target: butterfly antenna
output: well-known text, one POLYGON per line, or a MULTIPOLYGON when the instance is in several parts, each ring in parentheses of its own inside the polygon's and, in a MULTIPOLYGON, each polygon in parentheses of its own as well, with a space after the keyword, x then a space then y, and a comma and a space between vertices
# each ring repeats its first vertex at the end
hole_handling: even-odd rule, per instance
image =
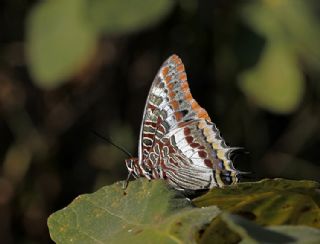
POLYGON ((92 133, 96 136, 112 145, 120 150, 124 153, 131 158, 133 157, 131 153, 129 152, 124 148, 118 145, 113 142, 112 142, 111 138, 108 138, 101 135, 95 131, 93 130, 91 130, 91 134, 92 133))

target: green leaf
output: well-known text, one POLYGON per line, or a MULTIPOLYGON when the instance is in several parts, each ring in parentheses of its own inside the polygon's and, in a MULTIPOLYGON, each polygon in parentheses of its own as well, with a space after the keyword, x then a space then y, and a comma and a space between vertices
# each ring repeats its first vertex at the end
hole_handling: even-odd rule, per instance
MULTIPOLYGON (((266 179, 258 182, 246 183, 240 183, 236 185, 224 188, 213 188, 206 194, 193 200, 194 204, 199 207, 216 205, 221 209, 241 216, 254 221, 260 225, 279 225, 284 224, 289 225, 307 225, 313 227, 320 228, 320 211, 319 207, 320 203, 319 183, 312 181, 299 181, 280 179, 266 179)), ((230 230, 225 222, 219 217, 213 220, 203 233, 200 243, 206 243, 214 238, 217 242, 228 242, 235 243, 240 241, 240 236, 236 233, 230 230)))
POLYGON ((143 0, 134 0, 130 1, 118 0, 70 0, 66 1, 62 0, 47 0, 36 5, 29 15, 26 28, 26 35, 27 45, 26 49, 29 69, 35 83, 42 88, 52 89, 62 84, 73 76, 89 63, 96 51, 96 45, 98 37, 103 33, 124 33, 142 29, 156 23, 169 13, 174 5, 174 1, 168 0, 149 1, 143 0))
POLYGON ((280 113, 288 113, 294 111, 300 103, 304 94, 305 86, 303 75, 300 66, 301 58, 313 64, 318 68, 320 67, 320 53, 319 45, 320 31, 316 27, 319 23, 311 9, 313 5, 312 1, 290 0, 284 0, 282 1, 249 1, 244 6, 242 10, 242 16, 245 21, 253 30, 266 38, 267 44, 265 50, 263 50, 260 60, 256 66, 240 74, 239 79, 242 90, 258 105, 273 112, 280 113))
POLYGON ((239 78, 240 82, 240 86, 247 96, 251 98, 258 105, 273 112, 282 113, 286 113, 291 112, 297 108, 301 100, 304 93, 304 80, 297 64, 296 59, 289 48, 284 44, 273 41, 268 43, 262 55, 260 60, 256 66, 240 74, 239 78))
POLYGON ((249 221, 241 217, 236 215, 232 215, 225 213, 222 216, 223 221, 225 221, 230 229, 240 235, 242 239, 241 243, 320 243, 320 230, 314 228, 303 226, 275 226, 264 228, 249 221))
POLYGON ((151 243, 175 243, 179 242, 188 243, 193 243, 201 227, 209 222, 221 212, 215 205, 207 208, 193 208, 189 200, 175 191, 168 188, 164 181, 158 180, 149 181, 145 179, 140 179, 130 183, 124 195, 122 188, 122 184, 118 183, 102 188, 95 193, 79 196, 67 207, 51 215, 48 220, 48 224, 51 237, 56 243, 140 243, 153 241, 151 243))
POLYGON ((86 15, 87 0, 47 0, 36 5, 34 9, 30 12, 26 28, 27 38, 27 55, 31 74, 36 84, 41 87, 49 89, 56 87, 72 76, 87 64, 95 52, 97 35, 95 31, 88 23, 86 15))
POLYGON ((245 21, 255 30, 266 37, 270 40, 282 40, 286 45, 291 47, 293 51, 303 56, 303 59, 314 65, 318 68, 320 67, 320 50, 319 45, 320 31, 318 27, 319 25, 319 19, 316 13, 317 5, 317 1, 291 0, 284 0, 280 1, 249 1, 244 7, 242 11, 242 15, 245 21))
POLYGON ((89 6, 89 15, 93 25, 99 30, 107 34, 114 33, 118 34, 123 33, 135 31, 153 25, 166 16, 170 11, 174 5, 174 1, 170 0, 159 0, 155 1, 141 0, 132 0, 128 1, 124 0, 91 0, 89 6))
POLYGON ((242 183, 226 188, 214 188, 206 194, 193 200, 194 204, 199 207, 215 205, 224 210, 241 215, 255 221, 260 224, 265 225, 279 225, 284 224, 303 225, 307 225, 320 228, 320 202, 319 183, 312 181, 299 181, 280 179, 266 179, 258 182, 248 183, 242 183))

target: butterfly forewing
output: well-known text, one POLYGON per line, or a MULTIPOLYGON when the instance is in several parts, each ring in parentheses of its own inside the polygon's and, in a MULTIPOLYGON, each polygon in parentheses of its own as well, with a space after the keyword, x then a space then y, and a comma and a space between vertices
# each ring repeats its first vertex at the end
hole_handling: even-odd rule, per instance
POLYGON ((141 126, 139 142, 139 153, 136 167, 140 168, 139 172, 143 175, 150 179, 157 178, 164 178, 173 186, 177 189, 208 189, 217 186, 234 183, 237 181, 237 172, 234 168, 229 158, 229 154, 232 149, 226 146, 224 141, 221 137, 217 128, 212 122, 206 111, 202 108, 199 105, 191 95, 183 63, 177 55, 173 55, 163 63, 152 84, 146 103, 141 126))
POLYGON ((184 66, 180 58, 175 55, 173 55, 163 63, 151 86, 145 107, 140 134, 139 151, 139 160, 148 157, 148 152, 152 147, 155 139, 163 136, 184 121, 197 119, 202 117, 210 120, 210 119, 206 111, 200 107, 196 101, 192 97, 189 88, 185 71, 184 66))

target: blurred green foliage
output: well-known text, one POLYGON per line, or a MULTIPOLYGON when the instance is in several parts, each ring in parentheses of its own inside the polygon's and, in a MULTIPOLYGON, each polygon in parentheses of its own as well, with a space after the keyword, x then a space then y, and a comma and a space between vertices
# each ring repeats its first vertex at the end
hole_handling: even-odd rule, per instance
POLYGON ((312 10, 311 1, 302 1, 298 0, 288 1, 267 0, 265 1, 256 1, 244 6, 242 11, 242 15, 247 24, 255 31, 265 37, 267 42, 260 59, 256 66, 245 72, 240 76, 241 85, 244 92, 255 100, 258 105, 274 112, 286 113, 295 110, 300 103, 304 93, 304 80, 301 68, 299 66, 299 62, 313 62, 318 67, 320 63, 320 54, 318 41, 320 37, 319 25, 319 21, 312 10))
POLYGON ((99 35, 106 34, 123 33, 135 31, 151 25, 161 19, 173 7, 173 1, 169 0, 148 1, 140 0, 129 1, 119 0, 115 1, 111 0, 48 0, 41 3, 31 11, 27 28, 27 51, 29 59, 30 70, 36 84, 43 88, 52 89, 60 85, 86 65, 91 60, 97 44, 99 35))
MULTIPOLYGON (((129 33, 149 26, 163 19, 173 7, 173 1, 167 0, 153 2, 142 0, 128 1, 97 0, 91 1, 81 0, 77 1, 47 0, 37 6, 30 14, 30 19, 27 28, 27 49, 30 62, 30 69, 36 83, 43 88, 54 88, 72 76, 91 60, 99 35, 129 33)), ((263 1, 251 1, 243 5, 240 15, 252 29, 267 39, 266 46, 262 52, 259 62, 253 67, 239 75, 240 85, 245 94, 253 99, 257 105, 275 112, 286 113, 295 110, 300 103, 304 93, 304 79, 298 64, 299 56, 318 65, 320 64, 320 54, 317 47, 320 33, 317 27, 318 21, 311 10, 310 4, 300 0, 287 1, 267 0, 263 1)))
POLYGON ((320 4, 315 0, 254 0, 250 1, 212 0, 147 1, 143 0, 126 1, 114 0, 5 0, 0 3, 0 224, 0 239, 5 243, 48 243, 49 238, 46 221, 49 214, 65 206, 76 196, 125 178, 127 172, 123 161, 126 155, 92 135, 89 130, 93 129, 124 146, 136 156, 140 123, 146 97, 152 81, 162 62, 174 52, 181 57, 185 65, 192 94, 199 104, 205 108, 222 133, 229 145, 243 147, 251 154, 234 157, 235 168, 252 172, 251 178, 278 177, 320 180, 320 170, 318 149, 320 145, 320 60, 319 24, 320 4))
POLYGON ((41 3, 33 9, 27 27, 27 52, 29 60, 31 73, 37 85, 44 88, 54 88, 62 84, 65 80, 71 76, 87 63, 93 55, 97 41, 97 35, 96 31, 86 20, 87 1, 83 0, 48 0, 41 3))
POLYGON ((92 0, 87 2, 88 19, 93 27, 94 26, 102 34, 116 34, 129 33, 134 31, 138 31, 144 28, 149 27, 157 23, 165 17, 170 11, 174 5, 175 2, 171 0, 148 1, 144 0, 130 0, 132 1, 120 0, 116 1, 112 0, 92 0))
POLYGON ((287 46, 283 44, 271 43, 267 43, 261 58, 257 66, 243 72, 239 77, 241 82, 240 85, 246 95, 253 99, 257 105, 275 112, 282 113, 291 112, 296 109, 299 104, 304 93, 304 81, 296 63, 295 57, 287 50, 287 46))

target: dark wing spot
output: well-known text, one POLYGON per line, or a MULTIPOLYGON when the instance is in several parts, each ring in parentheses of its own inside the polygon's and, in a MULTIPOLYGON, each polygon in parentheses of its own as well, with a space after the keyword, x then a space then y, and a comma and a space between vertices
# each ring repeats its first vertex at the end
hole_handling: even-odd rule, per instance
POLYGON ((143 144, 146 146, 151 146, 153 142, 154 141, 147 138, 144 138, 143 140, 143 144))
POLYGON ((196 148, 200 146, 200 144, 196 143, 192 143, 189 145, 193 148, 196 148))
POLYGON ((210 161, 212 160, 206 159, 205 158, 204 163, 205 165, 210 168, 213 168, 213 163, 210 161))
POLYGON ((193 137, 192 136, 188 136, 185 138, 189 145, 190 144, 193 142, 193 137))
POLYGON ((185 116, 189 113, 189 110, 182 110, 180 111, 184 117, 185 116))
POLYGON ((186 135, 186 136, 190 134, 191 132, 190 128, 186 127, 184 129, 184 135, 186 135))
POLYGON ((198 151, 198 154, 200 158, 207 158, 207 153, 204 151, 198 151))

